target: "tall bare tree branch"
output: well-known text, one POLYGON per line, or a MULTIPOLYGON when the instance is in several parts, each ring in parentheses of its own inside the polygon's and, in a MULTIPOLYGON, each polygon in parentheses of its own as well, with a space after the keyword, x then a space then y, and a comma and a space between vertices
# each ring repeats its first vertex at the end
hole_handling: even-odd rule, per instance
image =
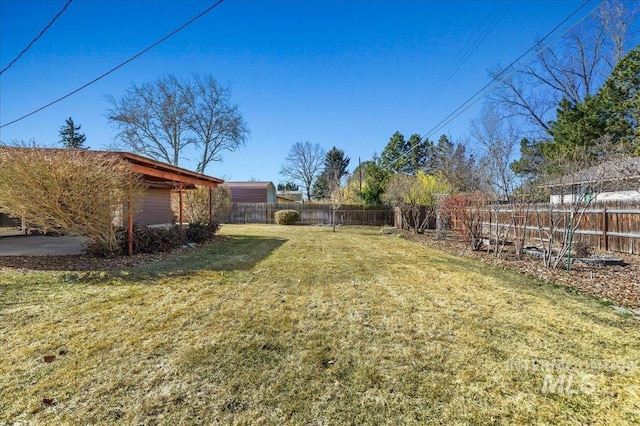
POLYGON ((186 149, 191 146, 196 149, 200 158, 197 169, 202 174, 210 163, 221 160, 222 150, 234 151, 245 142, 249 132, 248 128, 237 106, 230 103, 230 90, 226 87, 220 86, 212 76, 202 77, 195 75, 192 80, 179 78, 173 75, 169 75, 139 86, 132 86, 119 101, 112 96, 106 97, 113 107, 107 113, 107 117, 119 130, 118 137, 122 145, 132 151, 176 166, 184 157, 186 149))
POLYGON ((312 145, 309 141, 304 142, 296 142, 291 148, 281 167, 280 174, 290 180, 301 184, 305 188, 307 199, 311 199, 311 189, 313 182, 319 174, 322 168, 325 156, 325 152, 318 143, 312 145))
MULTIPOLYGON (((509 116, 521 120, 527 136, 539 140, 549 140, 550 125, 555 119, 556 109, 562 99, 568 100, 572 105, 576 105, 597 92, 615 65, 627 50, 628 34, 627 30, 637 14, 638 6, 632 3, 618 0, 609 0, 604 2, 588 20, 562 38, 559 45, 539 51, 533 63, 525 66, 513 76, 499 80, 500 84, 490 96, 491 102, 505 111, 509 116)), ((500 74, 500 68, 489 73, 494 76, 500 74)))

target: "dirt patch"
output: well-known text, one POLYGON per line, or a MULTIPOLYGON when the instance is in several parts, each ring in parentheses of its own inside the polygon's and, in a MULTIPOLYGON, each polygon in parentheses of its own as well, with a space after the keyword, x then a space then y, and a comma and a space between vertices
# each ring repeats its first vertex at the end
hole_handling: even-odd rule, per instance
POLYGON ((611 302, 617 305, 633 308, 640 308, 640 256, 617 253, 595 253, 620 258, 624 261, 624 265, 612 265, 608 266, 573 264, 570 272, 563 268, 545 268, 541 259, 530 255, 526 255, 519 261, 515 256, 511 247, 506 247, 501 255, 497 257, 485 250, 473 251, 465 244, 455 237, 450 235, 447 240, 436 240, 434 232, 428 232, 422 235, 418 235, 403 231, 403 236, 407 239, 434 247, 455 255, 476 258, 483 262, 536 277, 545 281, 573 288, 611 302))

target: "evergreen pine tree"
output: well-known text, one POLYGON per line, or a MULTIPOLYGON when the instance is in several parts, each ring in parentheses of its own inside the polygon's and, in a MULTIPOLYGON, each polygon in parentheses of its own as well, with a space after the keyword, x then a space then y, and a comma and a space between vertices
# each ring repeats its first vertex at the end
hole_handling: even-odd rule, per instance
POLYGON ((61 138, 60 142, 64 145, 65 148, 80 149, 89 149, 83 145, 86 140, 86 136, 82 133, 78 133, 82 126, 78 125, 76 126, 71 117, 65 120, 65 125, 60 128, 59 134, 61 138))

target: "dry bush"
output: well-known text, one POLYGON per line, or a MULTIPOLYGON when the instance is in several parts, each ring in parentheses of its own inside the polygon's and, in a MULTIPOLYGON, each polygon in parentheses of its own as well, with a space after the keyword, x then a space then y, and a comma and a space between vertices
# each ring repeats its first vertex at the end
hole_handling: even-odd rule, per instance
POLYGON ((132 172, 126 162, 116 155, 82 150, 54 149, 20 146, 0 146, 0 203, 2 210, 15 217, 23 217, 26 221, 47 229, 58 229, 64 232, 87 237, 93 246, 110 253, 119 250, 114 223, 122 217, 124 205, 143 190, 142 178, 132 172))
POLYGON ((275 220, 276 224, 283 225, 292 225, 299 221, 300 217, 300 213, 296 210, 289 209, 291 210, 280 210, 275 213, 275 220))
POLYGON ((577 241, 572 244, 572 246, 573 252, 575 257, 581 258, 585 258, 589 257, 592 253, 593 252, 593 248, 589 243, 582 241, 577 241))
POLYGON ((456 194, 448 196, 442 200, 439 208, 443 215, 449 218, 449 223, 452 223, 455 231, 474 250, 480 249, 482 245, 483 223, 482 214, 488 204, 488 200, 485 194, 479 193, 471 193, 469 194, 456 194))
MULTIPOLYGON (((231 208, 231 197, 229 188, 221 186, 214 188, 211 193, 211 205, 209 195, 209 188, 197 186, 197 188, 183 191, 182 197, 183 203, 183 214, 188 223, 193 224, 206 225, 212 222, 220 222, 229 216, 231 208), (211 206, 211 215, 209 210, 211 206)), ((174 192, 172 200, 174 212, 179 210, 179 194, 174 192)))

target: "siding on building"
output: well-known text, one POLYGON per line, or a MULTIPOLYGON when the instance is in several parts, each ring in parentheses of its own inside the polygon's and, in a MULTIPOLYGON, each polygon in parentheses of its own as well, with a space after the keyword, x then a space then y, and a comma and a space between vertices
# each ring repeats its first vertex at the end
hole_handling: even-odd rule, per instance
POLYGON ((304 201, 303 192, 301 191, 279 191, 278 196, 291 201, 296 202, 302 203, 304 201))
POLYGON ((276 203, 276 190, 274 184, 271 182, 227 182, 224 184, 231 192, 231 201, 234 203, 276 203))
POLYGON ((136 209, 136 214, 134 214, 134 223, 143 226, 149 225, 170 224, 174 221, 176 215, 171 206, 172 188, 148 188, 143 194, 134 201, 134 205, 136 209))

